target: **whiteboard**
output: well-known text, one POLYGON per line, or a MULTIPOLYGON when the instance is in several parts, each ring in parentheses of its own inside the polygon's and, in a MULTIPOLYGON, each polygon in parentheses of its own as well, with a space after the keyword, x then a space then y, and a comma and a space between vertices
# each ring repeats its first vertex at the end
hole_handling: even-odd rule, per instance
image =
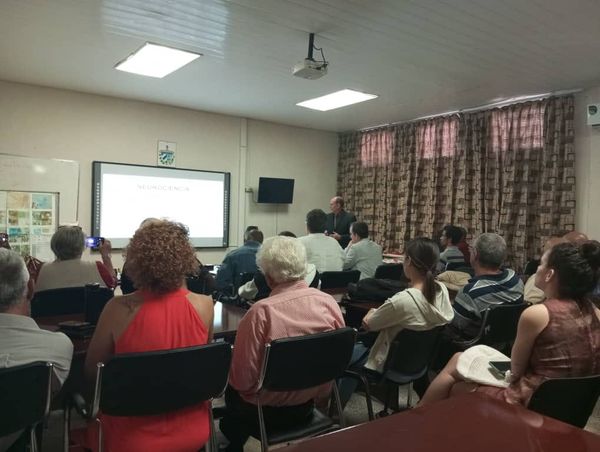
POLYGON ((5 154, 0 153, 0 190, 13 191, 48 192, 59 194, 59 224, 74 223, 78 222, 79 179, 80 175, 79 168, 79 162, 67 160, 35 158, 5 154))

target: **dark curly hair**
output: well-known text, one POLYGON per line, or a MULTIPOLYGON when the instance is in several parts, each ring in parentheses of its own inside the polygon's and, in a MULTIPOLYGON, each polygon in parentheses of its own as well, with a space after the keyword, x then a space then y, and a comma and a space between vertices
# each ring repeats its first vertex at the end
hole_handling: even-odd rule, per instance
POLYGON ((184 225, 168 221, 155 221, 137 230, 130 242, 127 253, 128 271, 136 288, 159 294, 166 293, 178 289, 181 285, 186 275, 192 273, 196 269, 197 265, 193 248, 189 241, 187 229, 184 225))
POLYGON ((578 301, 585 299, 595 288, 598 284, 600 263, 600 242, 593 240, 586 241, 578 245, 574 243, 562 243, 554 246, 550 251, 548 258, 548 267, 556 271, 558 279, 558 294, 561 299, 572 299, 578 301))

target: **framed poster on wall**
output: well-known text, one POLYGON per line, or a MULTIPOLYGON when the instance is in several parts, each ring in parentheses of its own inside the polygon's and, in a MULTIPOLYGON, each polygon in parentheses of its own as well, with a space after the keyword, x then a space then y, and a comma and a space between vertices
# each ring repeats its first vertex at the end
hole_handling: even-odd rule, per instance
POLYGON ((11 248, 23 256, 32 256, 44 261, 54 260, 54 256, 50 247, 50 240, 57 228, 58 222, 58 213, 59 197, 58 193, 52 193, 17 191, 0 191, 0 231, 8 234, 11 248))

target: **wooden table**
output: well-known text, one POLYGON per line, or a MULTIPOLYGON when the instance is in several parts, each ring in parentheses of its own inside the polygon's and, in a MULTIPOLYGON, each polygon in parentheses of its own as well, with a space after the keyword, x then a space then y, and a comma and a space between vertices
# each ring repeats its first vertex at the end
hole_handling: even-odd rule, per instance
POLYGON ((375 302, 371 301, 361 302, 342 300, 340 304, 345 310, 345 317, 346 325, 355 328, 360 329, 362 320, 370 309, 376 309, 381 306, 384 302, 375 302))
POLYGON ((414 409, 298 443, 281 449, 285 452, 352 452, 365 451, 390 452, 394 451, 421 452, 455 451, 466 452, 596 452, 600 451, 600 436, 516 406, 492 398, 484 394, 473 393, 459 396, 421 408, 414 409))
POLYGON ((223 338, 229 342, 233 340, 239 324, 241 320, 247 311, 241 307, 229 305, 225 305, 220 302, 216 302, 214 308, 213 335, 215 339, 223 338))
MULTIPOLYGON (((215 302, 214 309, 213 334, 215 339, 223 338, 229 341, 235 338, 235 334, 240 321, 247 311, 240 307, 229 305, 224 305, 219 302, 215 302)), ((44 329, 55 331, 59 330, 58 324, 63 321, 71 320, 84 321, 84 313, 49 317, 43 317, 35 319, 39 326, 44 329)), ((77 355, 81 354, 85 355, 91 338, 72 338, 71 339, 74 345, 74 354, 77 355)))

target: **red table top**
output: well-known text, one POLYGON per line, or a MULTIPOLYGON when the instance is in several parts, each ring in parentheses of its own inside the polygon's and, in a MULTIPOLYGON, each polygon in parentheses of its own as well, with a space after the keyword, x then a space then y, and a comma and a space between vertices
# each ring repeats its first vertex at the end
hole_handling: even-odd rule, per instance
POLYGON ((290 452, 331 452, 340 451, 349 452, 368 451, 372 452, 401 451, 419 452, 450 451, 473 452, 528 452, 533 451, 556 452, 600 452, 600 436, 530 411, 519 406, 511 405, 480 393, 473 393, 455 397, 424 407, 410 410, 371 422, 352 427, 286 447, 281 451, 290 452))

